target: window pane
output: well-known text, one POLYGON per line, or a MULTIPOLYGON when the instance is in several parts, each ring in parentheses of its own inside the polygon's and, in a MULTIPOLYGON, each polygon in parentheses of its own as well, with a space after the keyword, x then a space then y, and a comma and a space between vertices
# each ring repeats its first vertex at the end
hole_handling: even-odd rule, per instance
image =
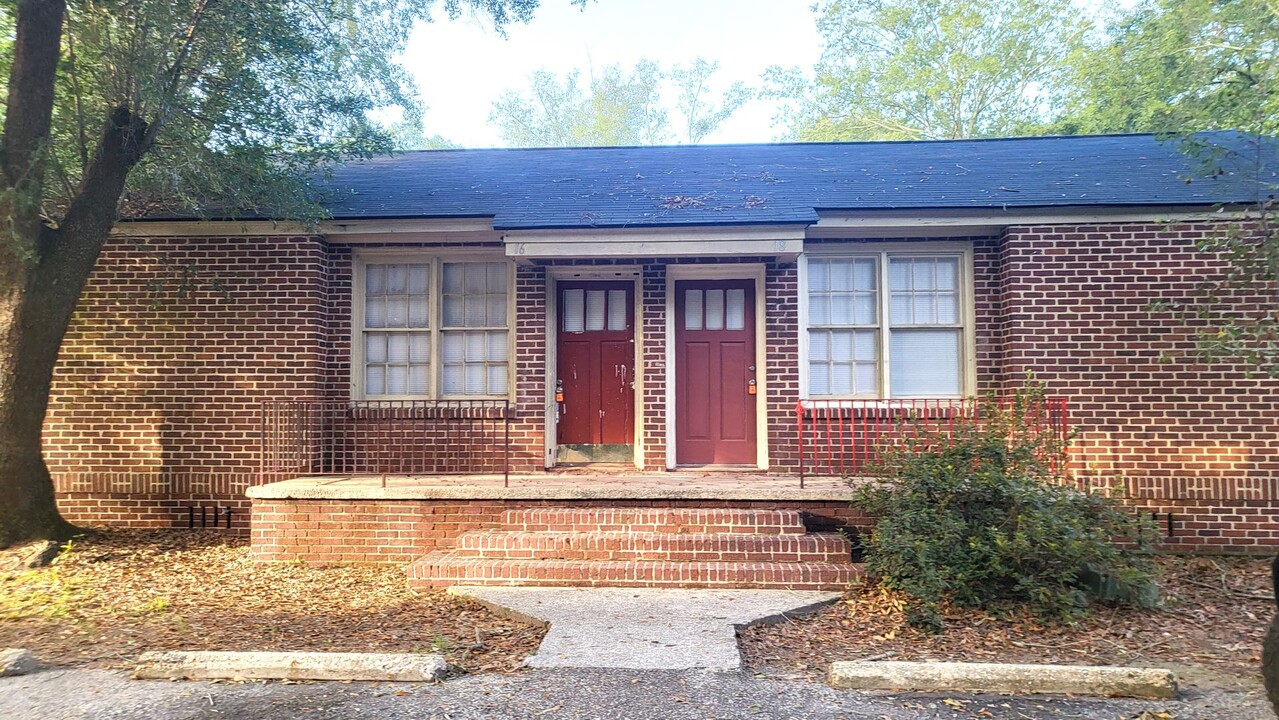
POLYGON ((453 332, 444 332, 441 337, 441 352, 444 363, 462 363, 465 359, 465 338, 463 333, 453 332))
POLYGON ((387 339, 385 334, 379 333, 366 333, 365 338, 365 361, 373 363, 381 363, 386 361, 387 353, 387 339))
POLYGON ((936 285, 934 278, 934 274, 935 260, 929 259, 916 259, 912 261, 912 273, 913 289, 918 290, 925 290, 934 289, 936 285))
POLYGON ((488 367, 488 383, 487 394, 491 394, 495 395, 507 393, 507 369, 505 365, 492 365, 488 367))
POLYGON ((832 331, 830 334, 830 359, 847 362, 854 358, 854 333, 851 331, 832 331))
POLYGON ((858 364, 856 367, 856 386, 859 390, 859 394, 871 394, 878 395, 878 366, 873 364, 858 364))
POLYGON ((599 331, 604 329, 606 320, 605 315, 605 303, 606 293, 602 290, 591 290, 586 292, 586 331, 599 331))
POLYGON ((464 304, 465 306, 465 320, 464 325, 468 327, 482 327, 487 325, 487 298, 482 294, 469 294, 465 296, 464 304))
POLYGON ((839 293, 831 295, 830 306, 830 323, 838 325, 848 325, 854 323, 853 296, 851 293, 839 293))
POLYGON ((911 289, 910 279, 911 277, 910 259, 890 259, 889 263, 890 285, 890 291, 906 291, 911 289))
POLYGON ((698 330, 702 329, 702 320, 703 312, 702 303, 703 295, 702 291, 694 289, 687 289, 685 293, 685 305, 684 309, 685 319, 685 329, 690 330, 698 330))
POLYGON ((400 365, 388 365, 386 371, 386 394, 391 395, 403 395, 407 394, 408 386, 408 367, 400 365))
POLYGON ((381 365, 370 365, 366 368, 365 379, 365 395, 385 395, 385 366, 381 365))
POLYGON ((506 362, 508 354, 508 336, 506 331, 493 331, 487 333, 487 351, 485 359, 491 362, 506 362))
POLYGON ((492 293, 487 296, 487 316, 486 325, 491 327, 504 326, 507 322, 506 318, 507 314, 507 295, 492 293))
POLYGON ((830 281, 829 289, 833 291, 852 291, 854 282, 853 275, 853 261, 833 261, 829 263, 830 281))
POLYGON ((387 358, 389 362, 396 363, 406 363, 409 359, 409 338, 406 334, 396 333, 388 337, 388 347, 387 358))
POLYGON ((564 315, 562 325, 564 332, 581 333, 585 330, 584 289, 565 289, 564 294, 564 315))
POLYGON ((959 356, 960 346, 958 329, 910 329, 893 331, 891 342, 891 396, 951 396, 960 394, 959 356))
POLYGON ((726 328, 730 330, 742 330, 745 326, 745 289, 728 289, 726 296, 726 328))
POLYGON ((941 324, 955 324, 959 322, 958 305, 956 294, 947 292, 948 293, 940 293, 936 296, 937 310, 937 322, 941 324))
POLYGON ((809 321, 810 325, 823 325, 830 324, 831 319, 830 296, 825 294, 811 296, 809 304, 809 321))
POLYGON ((826 260, 810 260, 808 266, 808 284, 810 292, 824 292, 830 289, 829 273, 830 261, 826 260))
POLYGON ((465 325, 465 300, 463 295, 449 295, 445 294, 443 298, 443 325, 446 327, 457 327, 465 325))
POLYGON ((463 265, 455 263, 446 263, 443 267, 443 292, 450 294, 460 294, 464 292, 465 268, 463 265))
POLYGON ((870 293, 858 293, 854 299, 854 311, 853 320, 855 324, 864 325, 872 325, 877 323, 877 317, 876 298, 874 294, 870 293))
POLYGON ((958 258, 940 258, 936 260, 936 288, 944 290, 958 290, 958 258))
POLYGON ((447 395, 454 395, 463 394, 465 389, 464 380, 464 365, 445 365, 443 372, 443 393, 447 395))
POLYGON ((824 362, 810 362, 809 381, 809 394, 813 396, 821 396, 831 394, 829 387, 829 365, 824 362))
POLYGON ((366 265, 366 280, 365 284, 366 296, 373 296, 385 294, 385 287, 386 269, 384 265, 366 265))
POLYGON ((937 320, 934 295, 930 293, 918 293, 917 291, 913 299, 914 324, 936 324, 937 320))
POLYGON ((394 264, 386 266, 387 270, 386 290, 387 294, 405 294, 408 288, 407 269, 404 265, 394 264))
POLYGON ((831 367, 831 394, 836 395, 849 395, 854 394, 854 366, 849 363, 834 363, 831 367))
POLYGON ((469 364, 465 366, 465 386, 464 393, 470 395, 486 394, 486 379, 485 366, 482 364, 469 364))
POLYGON ((428 291, 429 270, 430 266, 426 264, 415 264, 409 266, 409 293, 416 295, 426 295, 428 291))
POLYGON ((415 362, 428 362, 430 358, 430 335, 423 333, 414 333, 411 337, 410 359, 415 362))
POLYGON ((409 368, 408 393, 414 395, 426 395, 429 391, 429 366, 425 364, 413 364, 409 368))
POLYGON ((381 297, 366 299, 365 306, 365 326, 374 328, 386 327, 386 310, 385 299, 381 297))
POLYGON ((897 325, 908 325, 913 323, 914 319, 911 295, 907 293, 898 293, 894 292, 890 299, 890 315, 892 324, 897 325))
POLYGON ((830 331, 818 330, 816 331, 810 331, 809 354, 810 359, 826 361, 830 359, 830 331))
POLYGON ((388 296, 386 299, 386 326, 400 328, 407 327, 408 319, 408 301, 407 296, 388 296))
POLYGON ((854 333, 854 349, 853 358, 860 363, 878 363, 878 331, 874 330, 864 330, 854 333))
POLYGON ((856 260, 854 264, 854 288, 861 291, 874 291, 877 287, 876 261, 869 258, 856 260))
POLYGON ((627 292, 624 290, 610 290, 608 296, 608 329, 612 331, 619 331, 627 329, 627 319, 628 313, 627 292))
POLYGON ((706 291, 705 296, 706 307, 705 308, 705 328, 708 330, 721 330, 724 326, 724 291, 721 289, 711 289, 706 291))

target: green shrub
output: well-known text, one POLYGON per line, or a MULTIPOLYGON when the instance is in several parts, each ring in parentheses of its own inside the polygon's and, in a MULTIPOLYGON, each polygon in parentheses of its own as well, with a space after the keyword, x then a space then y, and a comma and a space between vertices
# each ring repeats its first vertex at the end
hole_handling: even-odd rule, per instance
POLYGON ((1090 601, 1130 602, 1150 607, 1158 602, 1146 540, 1149 521, 1124 511, 1113 499, 1064 484, 1066 442, 1058 432, 1045 430, 1046 400, 1041 386, 1032 383, 1005 402, 982 401, 976 418, 959 419, 947 431, 930 430, 922 420, 893 447, 887 448, 873 475, 879 482, 854 486, 854 503, 879 520, 866 546, 866 569, 887 586, 913 598, 910 621, 919 627, 941 629, 940 604, 947 601, 959 606, 996 609, 1016 602, 1042 617, 1072 620, 1090 601))

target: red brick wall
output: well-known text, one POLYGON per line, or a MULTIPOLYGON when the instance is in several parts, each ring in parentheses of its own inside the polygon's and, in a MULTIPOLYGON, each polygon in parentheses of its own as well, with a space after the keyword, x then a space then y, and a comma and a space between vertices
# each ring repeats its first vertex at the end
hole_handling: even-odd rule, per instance
MULTIPOLYGON (((184 526, 188 505, 234 505, 236 526, 244 527, 244 487, 256 481, 259 402, 267 397, 349 396, 350 248, 304 237, 114 240, 104 252, 69 332, 57 371, 46 432, 46 449, 65 513, 75 522, 184 526), (171 276, 187 269, 224 287, 199 286, 188 298, 176 297, 171 276), (169 293, 155 293, 169 279, 169 293)), ((1075 472, 1085 483, 1112 488, 1155 513, 1174 513, 1174 546, 1250 548, 1279 543, 1275 504, 1279 489, 1279 384, 1230 363, 1202 364, 1187 359, 1193 341, 1175 319, 1151 313, 1151 299, 1185 297, 1222 265, 1194 248, 1212 225, 1014 226, 1001 237, 970 239, 974 253, 978 385, 981 392, 1010 389, 1032 368, 1054 394, 1067 396, 1078 435, 1075 472)), ((794 403, 799 399, 797 274, 795 263, 737 257, 716 262, 759 262, 766 266, 767 415, 774 471, 794 470, 794 403)), ((546 266, 517 267, 515 470, 542 468, 545 379, 546 266)), ((665 327, 667 266, 695 259, 646 258, 625 263, 642 266, 645 425, 642 439, 647 470, 662 469, 665 461, 665 327)))
MULTIPOLYGON (((779 503, 731 501, 515 501, 483 500, 257 500, 253 505, 252 552, 255 561, 304 561, 318 563, 399 563, 411 561, 433 550, 453 548, 459 534, 472 530, 500 527, 503 510, 532 507, 717 507, 772 509, 779 507, 779 503)), ((785 509, 803 510, 812 529, 865 526, 866 519, 844 502, 813 502, 809 503, 785 503, 785 509)))
POLYGON ((61 510, 75 523, 185 525, 187 504, 232 506, 235 525, 246 527, 248 504, 242 491, 257 479, 260 400, 274 394, 312 395, 317 389, 325 319, 325 254, 322 242, 310 237, 113 239, 103 251, 66 336, 54 378, 45 433, 45 453, 59 493, 61 510))
MULTIPOLYGON (((1069 399, 1072 427, 1077 429, 1073 466, 1076 476, 1090 486, 1106 488, 1148 510, 1174 514, 1172 546, 1246 549, 1279 545, 1279 381, 1251 373, 1248 366, 1230 362, 1202 363, 1193 359, 1194 339, 1179 318, 1151 311, 1152 300, 1194 298, 1203 281, 1223 271, 1223 262, 1196 249, 1196 242, 1221 228, 1210 225, 1129 224, 1102 226, 1011 227, 1002 238, 1000 258, 1001 321, 996 341, 1001 359, 998 385, 1014 388, 1031 369, 1052 393, 1069 399)), ((1238 297, 1240 303, 1256 302, 1261 298, 1238 297)))

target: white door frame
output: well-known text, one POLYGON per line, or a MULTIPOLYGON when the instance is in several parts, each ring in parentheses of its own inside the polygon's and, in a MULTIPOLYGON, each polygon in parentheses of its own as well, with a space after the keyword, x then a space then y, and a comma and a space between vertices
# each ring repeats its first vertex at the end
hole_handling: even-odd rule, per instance
POLYGON ((642 402, 645 376, 643 364, 643 332, 642 267, 637 265, 612 265, 591 267, 569 266, 551 266, 547 268, 545 366, 546 404, 544 418, 544 447, 546 467, 554 467, 557 462, 558 441, 557 434, 557 404, 555 398, 555 382, 557 378, 558 352, 558 285, 559 281, 628 280, 633 282, 634 324, 634 427, 633 431, 634 463, 637 469, 643 469, 644 453, 643 433, 645 410, 642 402))

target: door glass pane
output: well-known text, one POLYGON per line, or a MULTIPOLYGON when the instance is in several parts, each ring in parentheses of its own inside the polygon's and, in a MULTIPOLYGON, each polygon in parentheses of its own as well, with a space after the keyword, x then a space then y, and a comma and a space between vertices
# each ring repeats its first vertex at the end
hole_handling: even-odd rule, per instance
POLYGON ((705 292, 705 328, 708 330, 721 330, 724 326, 724 291, 721 289, 712 289, 705 292))
POLYGON ((608 294, 608 329, 611 331, 619 331, 628 329, 626 322, 628 313, 627 302, 627 292, 624 290, 610 290, 608 294))
POLYGON ((959 329, 915 329, 895 330, 891 336, 891 393, 893 397, 910 396, 954 396, 960 394, 959 355, 960 350, 959 329))
POLYGON ((565 332, 580 333, 585 330, 584 289, 565 289, 564 294, 564 306, 562 327, 565 332))
POLYGON ((585 309, 586 318, 585 323, 587 331, 599 331, 604 329, 606 320, 605 313, 605 290, 591 290, 586 292, 585 309))
POLYGON ((702 329, 703 306, 703 294, 701 290, 691 289, 685 290, 685 305, 684 310, 686 330, 698 330, 702 329))
POLYGON ((745 326, 745 289, 729 289, 726 294, 726 328, 730 330, 742 330, 745 326))

